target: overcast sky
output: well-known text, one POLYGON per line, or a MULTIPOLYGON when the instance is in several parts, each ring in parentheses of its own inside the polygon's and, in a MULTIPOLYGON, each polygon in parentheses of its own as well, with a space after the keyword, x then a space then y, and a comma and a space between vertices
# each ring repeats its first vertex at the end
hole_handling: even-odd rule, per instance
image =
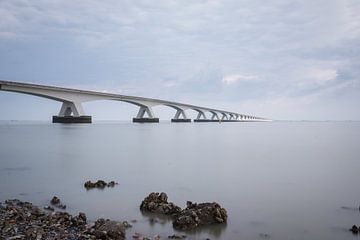
MULTIPOLYGON (((355 0, 228 0, 197 1, 193 0, 127 0, 82 0, 60 1, 38 0, 0 0, 0 79, 88 89, 172 100, 277 119, 343 120, 360 118, 360 0, 355 0)), ((0 91, 0 119, 32 119, 47 120, 59 111, 60 103, 32 96, 0 91)), ((85 112, 97 119, 130 119, 137 111, 137 107, 125 103, 113 102, 95 102, 84 104, 85 112)), ((154 112, 162 118, 170 118, 174 111, 165 107, 155 107, 154 112)))

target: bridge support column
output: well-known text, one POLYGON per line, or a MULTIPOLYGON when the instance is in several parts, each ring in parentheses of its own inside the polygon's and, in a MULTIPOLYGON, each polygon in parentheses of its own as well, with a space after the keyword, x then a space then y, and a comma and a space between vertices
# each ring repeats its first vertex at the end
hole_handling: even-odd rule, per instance
POLYGON ((234 114, 229 114, 230 117, 226 120, 223 121, 228 122, 238 122, 239 120, 238 119, 238 115, 234 114))
POLYGON ((207 119, 205 114, 204 112, 200 110, 196 110, 198 113, 197 117, 196 118, 195 120, 194 118, 194 122, 209 122, 213 121, 211 119, 207 119))
POLYGON ((90 116, 85 115, 82 106, 80 102, 63 102, 59 113, 57 116, 53 116, 52 121, 54 123, 91 123, 92 121, 92 117, 90 116))
POLYGON ((196 121, 199 122, 220 122, 220 119, 217 112, 213 111, 210 111, 211 115, 212 113, 211 119, 206 119, 206 117, 203 118, 205 119, 200 119, 198 115, 198 117, 196 121))
POLYGON ((191 122, 191 119, 188 119, 184 110, 180 109, 177 109, 177 111, 173 119, 171 119, 171 122, 191 122), (182 116, 182 118, 179 117, 182 116))
POLYGON ((212 114, 211 120, 216 121, 220 121, 220 119, 217 113, 216 112, 212 112, 213 116, 212 114))
POLYGON ((138 113, 136 117, 137 118, 133 118, 133 122, 142 123, 158 123, 160 119, 155 117, 153 112, 150 106, 140 106, 139 112, 138 113), (145 112, 148 116, 149 117, 143 117, 145 116, 145 112))
POLYGON ((226 113, 222 113, 222 116, 221 121, 225 121, 228 120, 228 115, 227 117, 226 113))

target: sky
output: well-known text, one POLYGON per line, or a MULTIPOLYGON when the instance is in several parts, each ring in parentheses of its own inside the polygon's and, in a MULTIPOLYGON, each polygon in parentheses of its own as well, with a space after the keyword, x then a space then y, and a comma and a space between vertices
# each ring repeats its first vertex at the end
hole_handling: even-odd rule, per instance
MULTIPOLYGON (((279 120, 360 120, 360 0, 355 0, 204 0, 125 0, 74 0, 70 1, 42 0, 0 0, 0 79, 109 92, 170 100, 226 110, 279 120)), ((59 111, 61 103, 28 95, 0 91, 0 120, 48 120, 59 111)), ((127 103, 99 101, 84 104, 85 113, 99 120, 130 120, 139 109, 135 106, 127 103)), ((170 119, 175 113, 173 109, 158 105, 153 112, 162 119, 170 119)))

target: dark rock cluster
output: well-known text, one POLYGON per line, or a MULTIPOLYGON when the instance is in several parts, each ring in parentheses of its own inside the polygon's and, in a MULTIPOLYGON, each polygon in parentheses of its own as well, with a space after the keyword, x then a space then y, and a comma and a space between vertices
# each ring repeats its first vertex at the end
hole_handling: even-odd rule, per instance
POLYGON ((172 203, 167 201, 168 197, 167 197, 166 193, 156 193, 152 192, 142 202, 140 206, 140 210, 150 212, 164 214, 173 216, 173 228, 181 230, 190 230, 203 225, 208 225, 218 223, 225 223, 227 220, 227 213, 225 209, 215 202, 211 203, 199 203, 199 204, 188 201, 185 209, 181 210, 181 208, 172 203))
POLYGON ((182 235, 175 234, 168 236, 168 239, 184 239, 188 237, 186 235, 182 235))
POLYGON ((109 220, 106 220, 101 218, 96 221, 94 226, 87 232, 89 232, 97 238, 95 239, 112 239, 116 240, 125 239, 125 225, 124 227, 123 223, 109 220))
MULTIPOLYGON (((52 205, 57 207, 61 209, 66 209, 66 205, 62 204, 59 198, 55 196, 51 199, 50 203, 52 204, 52 205)), ((50 207, 51 206, 46 206, 45 209, 47 210, 54 211, 54 208, 50 207)))
POLYGON ((181 210, 181 208, 177 206, 173 203, 172 202, 168 202, 168 197, 166 193, 162 192, 163 193, 158 193, 152 192, 143 200, 139 208, 143 211, 147 211, 149 212, 170 215, 178 214, 181 210))
POLYGON ((104 189, 106 187, 113 187, 119 183, 114 182, 116 181, 111 181, 107 183, 106 182, 102 180, 99 180, 95 182, 87 181, 85 182, 84 187, 88 190, 95 188, 104 189))
POLYGON ((4 205, 0 203, 0 239, 30 239, 28 240, 46 239, 61 240, 59 239, 72 240, 79 239, 83 240, 90 239, 117 240, 125 239, 125 227, 121 222, 117 222, 101 219, 97 220, 96 223, 91 225, 87 223, 86 215, 80 212, 77 216, 73 216, 66 212, 50 212, 44 211, 28 202, 23 202, 19 200, 7 200, 4 205))
POLYGON ((189 230, 197 227, 202 225, 206 225, 218 223, 225 223, 227 220, 227 213, 225 209, 221 207, 217 202, 209 203, 202 203, 198 204, 187 201, 187 207, 178 214, 175 218, 173 222, 173 227, 176 229, 185 230, 189 230))
POLYGON ((357 234, 356 235, 360 233, 360 226, 358 227, 355 225, 354 225, 349 229, 353 234, 357 234))

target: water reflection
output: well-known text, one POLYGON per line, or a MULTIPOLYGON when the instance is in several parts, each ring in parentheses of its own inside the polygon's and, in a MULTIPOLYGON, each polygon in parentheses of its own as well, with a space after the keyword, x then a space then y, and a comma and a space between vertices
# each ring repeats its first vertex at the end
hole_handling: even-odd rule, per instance
MULTIPOLYGON (((181 233, 181 234, 197 236, 198 235, 205 235, 210 236, 213 238, 220 239, 221 234, 226 230, 227 224, 225 223, 221 223, 223 224, 213 224, 204 226, 200 226, 195 229, 187 231, 175 230, 177 232, 181 233)), ((172 217, 167 215, 162 214, 152 213, 144 211, 141 211, 141 215, 149 222, 150 226, 155 226, 153 225, 159 224, 164 226, 167 225, 171 225, 172 227, 172 217)))
MULTIPOLYGON (((221 237, 222 233, 226 230, 227 226, 227 223, 222 223, 218 224, 214 224, 203 226, 201 226, 195 229, 189 231, 183 232, 192 235, 197 235, 204 234, 210 236, 217 239, 221 239, 221 237)), ((182 232, 181 230, 180 232, 182 232)))
POLYGON ((146 220, 152 226, 156 224, 160 224, 163 225, 172 223, 172 217, 167 215, 162 214, 152 213, 144 211, 141 211, 141 214, 146 220))

